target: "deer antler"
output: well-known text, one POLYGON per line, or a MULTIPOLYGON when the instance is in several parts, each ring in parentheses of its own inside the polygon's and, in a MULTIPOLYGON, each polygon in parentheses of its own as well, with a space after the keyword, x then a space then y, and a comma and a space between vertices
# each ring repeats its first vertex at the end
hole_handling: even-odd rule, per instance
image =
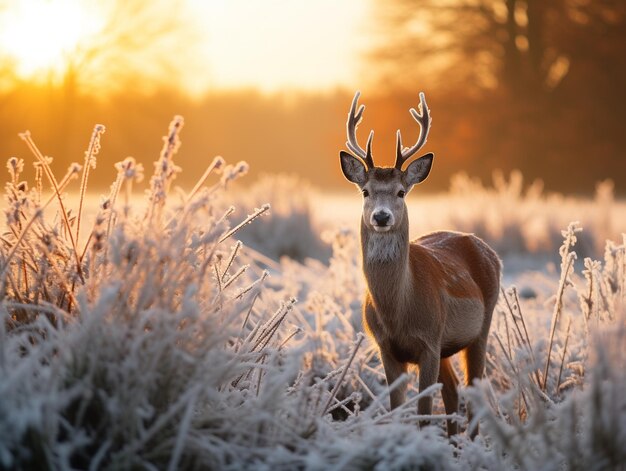
POLYGON ((431 120, 426 102, 424 93, 420 91, 419 98, 420 96, 419 113, 413 108, 410 109, 410 113, 420 126, 420 135, 415 145, 409 148, 403 148, 400 130, 397 131, 397 153, 396 157, 395 168, 401 170, 402 165, 420 149, 423 147, 426 142, 430 126, 431 120))
POLYGON ((357 112, 356 107, 361 92, 357 91, 353 99, 346 126, 347 128, 347 137, 348 139, 346 143, 349 150, 351 151, 363 160, 369 169, 373 168, 374 166, 371 150, 371 147, 374 131, 371 131, 368 138, 365 151, 358 143, 356 136, 356 129, 360 122, 365 108, 364 104, 360 106, 357 112))

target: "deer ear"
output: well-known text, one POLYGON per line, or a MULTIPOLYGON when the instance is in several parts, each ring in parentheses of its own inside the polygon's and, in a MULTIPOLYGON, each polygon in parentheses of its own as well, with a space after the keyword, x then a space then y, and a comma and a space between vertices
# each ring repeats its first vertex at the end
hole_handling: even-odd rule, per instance
POLYGON ((428 176, 432 167, 434 157, 434 153, 428 153, 414 161, 408 166, 404 172, 404 175, 407 185, 415 185, 425 180, 428 176))
POLYGON ((366 183, 366 168, 362 161, 349 153, 344 151, 340 151, 340 160, 342 172, 347 180, 360 186, 366 183))

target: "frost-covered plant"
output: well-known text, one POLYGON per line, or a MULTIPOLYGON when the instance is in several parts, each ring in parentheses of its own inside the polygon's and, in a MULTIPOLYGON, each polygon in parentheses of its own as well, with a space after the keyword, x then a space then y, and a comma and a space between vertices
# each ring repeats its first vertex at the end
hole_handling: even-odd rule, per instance
POLYGON ((595 330, 584 388, 576 390, 557 403, 543 400, 539 394, 533 394, 528 397, 528 415, 524 420, 518 419, 517 408, 511 394, 499 394, 490 389, 485 381, 478 389, 468 391, 472 401, 482 410, 483 437, 489 449, 495 456, 498 469, 621 469, 626 463, 626 450, 623 445, 626 439, 626 397, 623 393, 626 383, 626 371, 623 367, 623 359, 626 354, 626 320, 622 315, 618 322, 595 330))
MULTIPOLYGON (((74 163, 58 181, 28 133, 22 135, 37 159, 33 186, 22 181, 23 160, 9 158, 4 211, 6 222, 0 245, 0 469, 619 469, 626 461, 622 444, 626 439, 624 352, 626 264, 625 243, 607 242, 604 261, 585 260, 583 270, 573 264, 574 241, 585 233, 570 225, 561 252, 561 276, 542 278, 544 293, 551 289, 552 297, 522 298, 515 287, 505 290, 494 318, 486 378, 479 388, 464 390, 480 411, 481 435, 475 442, 460 434, 452 444, 444 434, 445 415, 436 415, 431 426, 419 430, 416 409, 419 394, 414 388, 402 408, 388 411, 388 390, 375 346, 359 334, 362 284, 357 235, 345 230, 329 231, 325 238, 333 252, 327 266, 317 261, 268 260, 238 241, 242 228, 268 219, 266 201, 280 201, 284 194, 248 205, 244 214, 229 206, 233 182, 248 171, 245 162, 229 166, 218 156, 190 192, 172 191, 182 118, 175 118, 170 128, 143 204, 132 193, 143 176, 143 166, 130 157, 115 165, 118 175, 100 206, 89 211, 87 197, 76 205, 64 194, 83 169, 79 195, 84 192, 103 129, 95 128, 82 166, 74 163), (43 191, 45 181, 53 189, 50 195, 43 191)), ((520 194, 512 186, 507 205, 516 205, 520 194)), ((437 392, 437 384, 424 394, 437 392)))
MULTIPOLYGON (((576 256, 572 248, 581 229, 573 222, 563 234, 564 240, 561 250, 561 275, 552 300, 552 319, 549 329, 545 322, 548 317, 528 323, 529 316, 523 314, 520 300, 514 287, 504 293, 492 339, 487 378, 478 389, 468 389, 465 394, 480 410, 484 444, 490 455, 491 465, 501 468, 540 469, 618 469, 626 463, 626 455, 622 445, 626 431, 626 415, 622 397, 618 397, 626 379, 621 363, 623 358, 626 332, 622 296, 608 280, 624 279, 616 273, 624 273, 623 249, 608 241, 605 264, 586 258, 583 281, 575 275, 573 263, 576 256), (562 326, 562 319, 567 319, 567 327, 562 326), (567 297, 568 290, 577 295, 567 297)), ((466 450, 474 454, 476 445, 470 445, 466 450)), ((477 461, 487 456, 479 453, 477 461)))
POLYGON ((239 237, 246 245, 255 249, 274 260, 278 260, 285 256, 301 262, 308 258, 313 258, 324 261, 328 260, 331 254, 329 246, 320 238, 318 229, 314 221, 311 206, 311 190, 308 184, 299 177, 285 175, 266 175, 245 191, 240 193, 235 204, 240 206, 240 211, 245 212, 263 203, 269 203, 272 209, 267 215, 252 225, 248 226, 240 232, 239 237))
MULTIPOLYGON (((191 192, 171 198, 172 167, 182 120, 177 117, 171 126, 142 211, 132 196, 132 185, 143 177, 143 168, 130 157, 115 165, 119 173, 108 196, 103 199, 90 229, 81 239, 77 222, 83 211, 74 217, 63 194, 69 180, 80 171, 75 165, 59 183, 27 134, 27 141, 49 178, 58 207, 57 216, 44 214, 45 198, 39 183, 31 191, 18 179, 24 163, 12 158, 9 163, 7 230, 1 241, 2 296, 0 306, 0 469, 137 469, 228 469, 257 468, 259 464, 282 468, 386 466, 388 451, 401 444, 410 452, 394 459, 399 466, 417 460, 425 465, 439 462, 452 451, 436 429, 419 432, 408 409, 387 413, 379 369, 371 349, 364 346, 353 318, 359 304, 353 299, 358 287, 337 291, 337 283, 354 284, 358 271, 344 271, 345 263, 357 268, 352 250, 355 235, 338 233, 334 238, 335 254, 328 276, 318 276, 323 264, 308 266, 317 281, 300 294, 305 298, 301 308, 288 296, 288 284, 279 272, 274 282, 256 262, 256 255, 234 239, 241 228, 269 209, 266 204, 230 229, 228 225, 234 208, 222 209, 224 187, 247 171, 245 163, 229 166, 217 157, 191 192), (362 446, 346 451, 353 438, 366 440, 362 446), (220 181, 205 187, 206 179, 221 171, 220 181), (418 436, 424 439, 422 447, 409 446, 418 436), (372 425, 389 429, 382 437, 372 425), (392 424, 395 416, 404 424, 400 428, 392 424)), ((103 133, 97 128, 90 149, 103 133)))
POLYGON ((573 220, 579 220, 587 230, 579 235, 578 252, 581 258, 601 256, 604 241, 614 237, 626 228, 613 223, 612 212, 614 208, 613 185, 610 180, 598 183, 594 200, 584 200, 553 193, 545 193, 541 180, 536 180, 526 187, 521 172, 513 171, 507 179, 500 171, 494 171, 492 188, 463 174, 456 174, 451 180, 448 223, 457 230, 475 233, 490 243, 501 256, 523 253, 554 255, 561 242, 561 228, 573 220), (466 204, 459 204, 471 200, 473 210, 466 204))
MULTIPOLYGON (((132 182, 140 178, 143 169, 130 158, 116 165, 118 176, 108 197, 104 199, 87 240, 79 246, 79 225, 87 176, 83 176, 78 216, 73 218, 62 193, 76 166, 58 183, 49 167, 50 159, 43 157, 28 134, 23 135, 49 179, 59 206, 60 218, 45 219, 41 184, 29 191, 19 179, 24 163, 17 159, 9 159, 10 182, 6 185, 7 231, 2 237, 1 256, 0 391, 0 468, 92 468, 125 469, 137 467, 220 467, 229 461, 230 448, 217 455, 210 445, 240 432, 232 425, 243 420, 232 411, 243 400, 243 413, 254 418, 254 426, 284 434, 281 422, 249 415, 255 405, 281 409, 288 401, 287 386, 297 375, 299 353, 287 359, 280 351, 293 335, 281 327, 294 302, 284 304, 270 317, 270 308, 277 300, 261 293, 266 274, 241 260, 239 243, 232 239, 238 229, 267 209, 261 208, 230 230, 227 216, 213 205, 217 194, 227 183, 244 173, 245 165, 227 166, 217 157, 194 190, 179 202, 166 207, 182 119, 178 117, 173 121, 152 180, 146 212, 135 215, 129 202, 132 182), (200 189, 210 172, 222 169, 222 178, 210 188, 200 189), (116 200, 123 185, 126 189, 122 208, 116 200)), ((104 128, 96 127, 85 159, 91 167, 104 128)))

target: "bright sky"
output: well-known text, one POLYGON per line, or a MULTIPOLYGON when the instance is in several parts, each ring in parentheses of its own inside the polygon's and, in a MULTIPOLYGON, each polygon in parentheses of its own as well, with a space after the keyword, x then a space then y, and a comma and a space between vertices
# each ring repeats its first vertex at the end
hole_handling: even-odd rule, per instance
MULTIPOLYGON (((191 45, 194 63, 190 73, 182 74, 183 85, 193 93, 213 89, 255 88, 268 92, 289 89, 320 90, 353 84, 360 72, 359 61, 368 46, 365 25, 371 6, 370 0, 186 0, 190 21, 189 28, 197 31, 197 42, 191 45)), ((93 2, 82 0, 22 0, 10 3, 0 18, 0 47, 14 61, 18 75, 22 78, 41 78, 60 71, 64 60, 81 41, 95 33, 102 24, 93 2)))
POLYGON ((22 78, 29 78, 62 67, 68 55, 75 51, 77 44, 95 30, 103 26, 95 11, 83 8, 79 0, 22 0, 10 3, 1 11, 0 20, 0 45, 4 56, 15 62, 16 72, 22 78))
POLYGON ((221 87, 257 87, 267 92, 286 87, 291 88, 319 89, 349 84, 354 81, 359 71, 359 60, 367 46, 367 35, 364 27, 369 8, 369 0, 315 0, 311 1, 285 0, 191 0, 202 14, 207 38, 204 48, 205 59, 213 66, 209 78, 211 85, 221 87))

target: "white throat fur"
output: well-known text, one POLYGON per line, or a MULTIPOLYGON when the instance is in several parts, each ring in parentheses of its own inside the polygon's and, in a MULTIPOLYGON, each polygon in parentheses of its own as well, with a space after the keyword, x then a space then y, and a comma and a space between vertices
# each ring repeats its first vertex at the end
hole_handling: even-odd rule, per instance
POLYGON ((407 242, 402 241, 402 237, 397 234, 381 233, 374 232, 369 235, 366 250, 366 261, 372 263, 390 262, 400 257, 402 245, 407 242))

